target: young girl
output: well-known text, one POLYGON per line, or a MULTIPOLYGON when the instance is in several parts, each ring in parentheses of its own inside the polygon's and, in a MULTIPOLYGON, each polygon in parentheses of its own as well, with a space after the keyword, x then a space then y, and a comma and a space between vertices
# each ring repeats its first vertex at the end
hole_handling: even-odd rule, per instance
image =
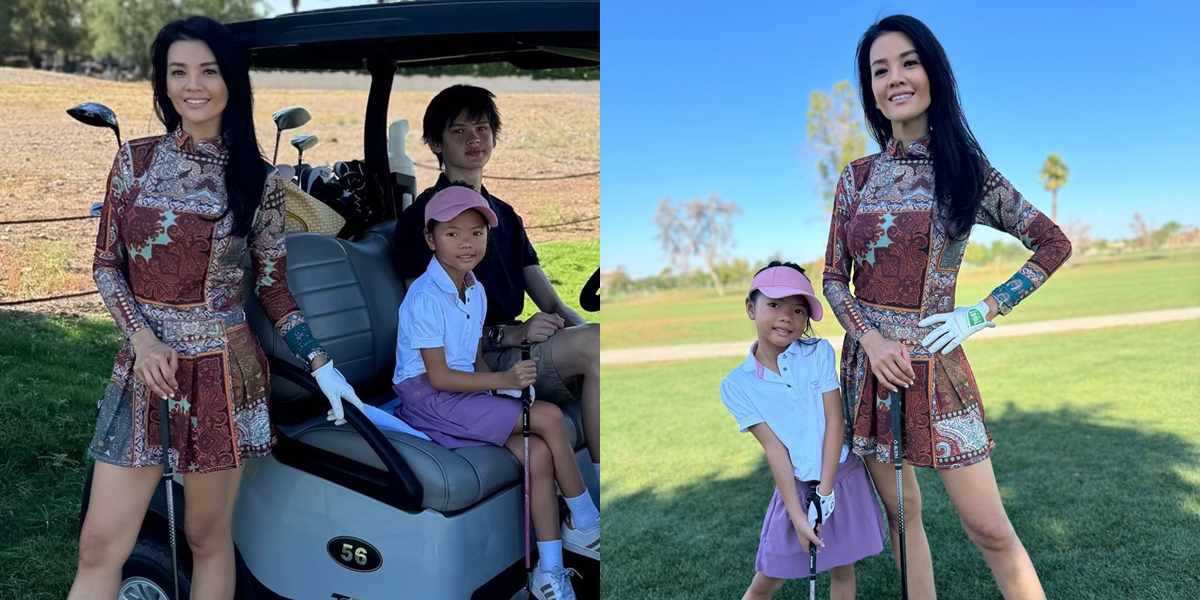
MULTIPOLYGON (((530 386, 536 378, 535 360, 520 361, 504 373, 491 373, 483 359, 481 341, 487 302, 483 287, 472 274, 488 247, 489 227, 495 227, 498 219, 486 200, 469 186, 454 184, 434 194, 424 209, 425 241, 434 254, 424 274, 414 280, 400 308, 394 389, 402 401, 397 415, 447 449, 488 444, 507 447, 520 461, 524 459, 520 400, 490 394, 488 390, 521 389, 530 386)), ((529 447, 531 513, 540 557, 529 587, 538 599, 574 600, 570 579, 573 570, 563 568, 562 549, 599 560, 599 511, 586 491, 560 410, 555 404, 542 402, 531 406, 529 447), (556 481, 571 513, 559 527, 556 481)))
POLYGON ((745 362, 730 372, 721 383, 721 397, 743 432, 750 431, 762 445, 777 486, 766 513, 756 563, 756 574, 742 600, 770 599, 785 580, 809 576, 809 544, 817 544, 817 571, 830 571, 832 599, 855 598, 854 562, 882 551, 883 529, 882 517, 861 460, 842 443, 845 429, 833 348, 827 340, 814 338, 810 321, 822 318, 822 307, 814 296, 813 287, 798 264, 774 261, 755 276, 746 303, 747 316, 755 322, 758 338, 745 362), (817 510, 821 510, 822 524, 814 531, 817 510))

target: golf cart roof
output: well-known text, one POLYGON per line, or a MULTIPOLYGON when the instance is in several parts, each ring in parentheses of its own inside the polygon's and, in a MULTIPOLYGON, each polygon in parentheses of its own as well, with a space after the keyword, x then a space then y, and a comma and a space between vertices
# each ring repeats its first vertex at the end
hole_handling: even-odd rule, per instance
POLYGON ((227 25, 240 44, 248 50, 255 68, 312 69, 364 69, 368 59, 388 57, 401 67, 507 62, 519 68, 537 69, 599 65, 600 0, 419 0, 413 1, 308 11, 227 25))

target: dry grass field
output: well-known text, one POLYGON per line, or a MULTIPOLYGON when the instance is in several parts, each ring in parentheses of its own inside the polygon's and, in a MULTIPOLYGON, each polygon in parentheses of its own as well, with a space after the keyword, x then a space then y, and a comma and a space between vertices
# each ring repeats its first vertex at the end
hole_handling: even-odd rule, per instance
MULTIPOLYGON (((103 186, 117 146, 111 132, 82 125, 65 114, 67 108, 88 99, 104 103, 118 113, 123 141, 163 132, 154 114, 149 83, 116 83, 63 74, 0 68, 0 127, 5 145, 0 156, 0 221, 85 215, 91 203, 102 199, 103 186)), ((504 131, 487 173, 494 176, 536 178, 599 171, 599 95, 571 93, 498 93, 504 131)), ((0 225, 0 302, 95 289, 90 270, 96 223, 95 219, 42 224, 0 225)), ((260 145, 269 158, 275 140, 271 113, 285 106, 304 105, 314 117, 304 128, 284 133, 279 162, 295 161, 296 153, 286 140, 303 133, 317 134, 321 143, 304 156, 308 164, 325 164, 362 157, 362 128, 367 96, 366 90, 264 89, 256 92, 256 123, 260 145)), ((599 176, 547 181, 484 180, 490 191, 514 205, 525 220, 534 243, 598 238, 599 220, 562 227, 544 226, 599 216, 599 176)), ((421 118, 433 92, 395 92, 391 98, 388 121, 406 117, 412 125, 406 142, 409 155, 419 164, 436 166, 436 159, 421 142, 421 118)), ((96 295, 74 300, 28 305, 21 308, 56 314, 96 314, 102 309, 96 295)), ((417 166, 419 187, 434 183, 437 171, 417 166)))

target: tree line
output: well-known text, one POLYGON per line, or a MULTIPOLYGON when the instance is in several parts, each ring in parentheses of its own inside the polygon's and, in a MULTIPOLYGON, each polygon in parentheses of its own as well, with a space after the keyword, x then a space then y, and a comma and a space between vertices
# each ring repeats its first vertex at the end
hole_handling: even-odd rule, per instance
MULTIPOLYGON (((175 19, 201 14, 226 23, 264 18, 267 4, 262 0, 0 0, 0 65, 86 72, 104 70, 121 74, 120 78, 146 78, 150 70, 150 45, 160 28, 175 19)), ((599 79, 599 67, 523 71, 506 63, 401 69, 401 74, 460 75, 483 77, 510 76, 531 76, 536 79, 599 79)), ((293 11, 303 8, 301 0, 292 0, 293 11)))

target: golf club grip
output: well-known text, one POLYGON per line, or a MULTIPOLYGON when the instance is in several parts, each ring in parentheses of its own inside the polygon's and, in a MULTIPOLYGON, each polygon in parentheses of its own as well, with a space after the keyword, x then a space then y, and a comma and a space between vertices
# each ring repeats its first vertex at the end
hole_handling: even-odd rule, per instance
POLYGON ((168 477, 172 475, 172 469, 169 454, 170 443, 169 422, 169 404, 167 396, 161 396, 160 401, 160 445, 163 456, 163 473, 164 477, 168 477))
MULTIPOLYGON (((526 361, 531 359, 531 344, 527 342, 523 342, 521 346, 521 360, 526 361)), ((533 396, 532 391, 532 384, 522 390, 523 397, 528 401, 532 401, 533 396)))

